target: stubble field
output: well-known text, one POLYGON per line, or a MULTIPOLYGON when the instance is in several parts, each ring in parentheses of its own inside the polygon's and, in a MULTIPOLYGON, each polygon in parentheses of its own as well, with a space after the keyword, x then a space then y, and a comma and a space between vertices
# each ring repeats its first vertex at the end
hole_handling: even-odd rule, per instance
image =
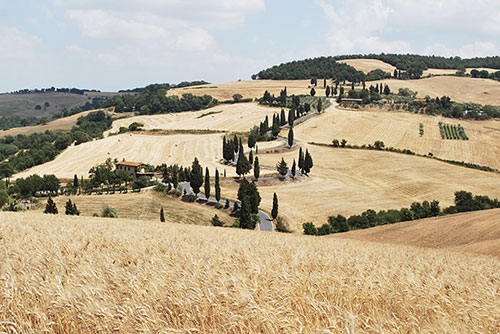
POLYGON ((500 283, 497 276, 500 266, 497 259, 443 251, 330 238, 318 238, 185 225, 137 222, 131 220, 78 217, 58 217, 28 213, 0 213, 0 330, 11 333, 99 333, 104 332, 127 333, 135 332, 272 333, 358 333, 497 333, 500 329, 500 310, 498 306, 500 283))
POLYGON ((419 154, 426 155, 430 152, 440 158, 452 160, 469 162, 498 169, 500 169, 500 124, 500 120, 477 121, 459 120, 435 116, 420 115, 407 112, 358 111, 341 110, 331 106, 327 112, 313 118, 296 127, 295 132, 295 137, 305 142, 311 142, 331 144, 333 139, 346 139, 348 143, 361 146, 371 144, 378 140, 383 141, 387 147, 393 147, 401 149, 409 149, 419 154), (442 140, 438 126, 439 121, 449 124, 461 124, 470 140, 442 140), (420 123, 424 124, 424 135, 420 137, 419 130, 420 123))

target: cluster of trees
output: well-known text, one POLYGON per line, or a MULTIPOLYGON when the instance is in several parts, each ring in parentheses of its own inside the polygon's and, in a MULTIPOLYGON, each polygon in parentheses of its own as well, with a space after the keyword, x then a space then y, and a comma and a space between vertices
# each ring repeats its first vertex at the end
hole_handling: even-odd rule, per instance
POLYGON ((172 87, 168 84, 154 84, 143 88, 139 92, 130 94, 118 95, 106 100, 101 103, 101 107, 115 107, 115 111, 119 113, 124 112, 134 112, 138 114, 145 115, 168 113, 205 109, 216 105, 218 101, 210 96, 206 95, 200 97, 190 94, 183 94, 181 98, 177 96, 166 96, 166 91, 172 87))
POLYGON ((97 137, 101 137, 104 131, 110 128, 112 121, 111 116, 100 110, 79 118, 76 125, 68 132, 55 132, 47 131, 43 133, 37 133, 27 136, 23 135, 9 136, 0 139, 0 162, 0 178, 9 177, 15 173, 52 160, 62 151, 74 142, 77 145, 97 137))
POLYGON ((277 164, 276 169, 280 175, 283 180, 288 174, 290 172, 292 178, 294 178, 299 172, 304 175, 308 175, 313 167, 313 160, 311 155, 307 149, 305 153, 303 151, 301 146, 299 150, 298 164, 297 164, 295 158, 290 169, 287 164, 283 157, 277 164))
MULTIPOLYGON (((319 78, 330 78, 338 82, 346 80, 352 82, 358 82, 385 79, 391 77, 402 79, 417 79, 421 77, 424 70, 429 68, 448 69, 457 69, 457 72, 461 73, 465 72, 465 68, 473 68, 484 67, 500 69, 500 56, 465 59, 458 57, 445 58, 447 57, 432 56, 387 54, 369 54, 367 55, 350 55, 331 57, 320 57, 312 59, 308 59, 281 64, 262 71, 252 76, 252 79, 273 79, 277 80, 319 78), (377 59, 397 67, 394 73, 388 73, 381 70, 376 70, 367 74, 357 71, 352 67, 348 65, 339 63, 337 61, 348 59, 377 59)), ((474 77, 488 77, 496 80, 500 79, 500 73, 489 74, 478 71, 479 73, 470 74, 474 77)))
POLYGON ((282 64, 263 70, 258 73, 253 75, 252 79, 294 80, 299 79, 322 78, 330 78, 339 82, 345 81, 356 82, 361 82, 365 76, 363 72, 359 71, 348 65, 336 62, 333 57, 320 57, 318 58, 301 60, 282 64))
POLYGON ((258 215, 261 198, 256 185, 254 181, 250 182, 245 178, 243 178, 240 183, 238 191, 238 200, 240 201, 241 205, 238 212, 236 213, 239 218, 239 222, 236 223, 237 226, 244 229, 255 229, 259 219, 258 215))
POLYGON ((60 180, 54 175, 45 175, 42 177, 36 174, 23 178, 18 178, 9 186, 7 190, 10 195, 14 195, 15 197, 24 199, 34 197, 38 193, 42 192, 54 194, 59 190, 60 184, 60 180))
MULTIPOLYGON (((99 188, 103 189, 105 188, 109 190, 110 188, 114 191, 116 188, 120 188, 123 186, 127 189, 130 182, 132 189, 140 189, 146 187, 149 182, 148 178, 142 176, 135 178, 127 172, 123 170, 114 169, 114 164, 110 157, 103 163, 92 167, 89 172, 90 176, 88 181, 81 185, 84 191, 91 191, 99 188)), ((151 166, 144 166, 148 170, 155 169, 151 166)))
POLYGON ((61 88, 49 87, 51 88, 33 89, 23 89, 11 92, 9 93, 14 94, 30 94, 37 93, 35 94, 52 93, 56 92, 63 93, 67 93, 81 95, 85 94, 85 92, 101 92, 98 90, 79 89, 77 88, 61 88))
POLYGON ((174 189, 178 189, 177 188, 180 182, 185 182, 189 181, 191 172, 191 168, 177 165, 178 164, 170 165, 163 164, 156 167, 156 171, 162 173, 162 178, 164 183, 167 183, 172 185, 174 189))
POLYGON ((455 205, 441 210, 438 201, 425 201, 421 203, 415 202, 408 208, 403 208, 399 210, 384 210, 377 212, 371 209, 364 212, 360 215, 354 215, 348 218, 341 215, 334 216, 330 216, 327 223, 318 228, 313 223, 303 223, 304 233, 308 235, 325 235, 335 233, 346 232, 352 230, 363 229, 381 225, 390 224, 399 222, 415 220, 462 212, 500 208, 500 203, 497 198, 493 200, 486 196, 473 196, 471 192, 459 191, 455 193, 455 205))

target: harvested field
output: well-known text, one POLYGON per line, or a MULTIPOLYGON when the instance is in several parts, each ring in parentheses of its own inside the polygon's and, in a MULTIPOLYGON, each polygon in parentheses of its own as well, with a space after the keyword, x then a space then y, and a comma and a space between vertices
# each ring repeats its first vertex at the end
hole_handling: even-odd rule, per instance
MULTIPOLYGON (((424 97, 428 95, 432 97, 450 96, 453 101, 460 102, 472 102, 487 105, 500 105, 500 82, 489 79, 483 79, 462 77, 446 76, 436 76, 434 77, 416 80, 397 80, 393 79, 380 81, 388 85, 393 92, 397 92, 399 88, 408 88, 414 91, 418 92, 418 97, 424 97)), ((381 82, 370 82, 374 85, 381 82)))
POLYGON ((136 122, 144 124, 144 129, 182 129, 189 130, 204 129, 239 132, 248 131, 252 126, 257 125, 261 122, 268 116, 271 123, 273 113, 279 113, 281 109, 265 107, 261 106, 256 103, 241 103, 243 104, 221 105, 201 111, 191 112, 174 113, 158 115, 149 115, 139 116, 118 120, 113 122, 113 128, 108 132, 118 132, 120 127, 128 127, 131 123, 136 122))
MULTIPOLYGON (((251 81, 244 81, 202 85, 169 90, 166 95, 181 95, 186 93, 190 93, 194 95, 210 95, 219 100, 232 100, 232 96, 235 94, 240 94, 245 98, 261 98, 266 90, 278 97, 281 90, 286 87, 287 89, 288 95, 299 95, 303 94, 308 95, 311 89, 310 80, 253 80, 251 81)), ((321 88, 317 88, 316 91, 317 92, 316 96, 325 96, 325 91, 321 88)), ((322 87, 322 82, 318 82, 322 87)))
MULTIPOLYGON (((179 198, 158 193, 153 190, 144 190, 139 193, 134 193, 107 195, 106 194, 100 195, 59 196, 53 198, 59 210, 59 214, 64 214, 64 206, 68 199, 75 203, 82 216, 86 216, 90 217, 95 213, 100 215, 103 209, 108 205, 116 209, 119 218, 142 220, 159 221, 159 213, 162 206, 168 221, 185 224, 210 225, 211 218, 216 214, 225 222, 230 225, 234 222, 234 218, 231 218, 224 210, 217 210, 212 206, 183 202, 179 198)), ((43 212, 45 202, 40 206, 39 211, 43 212)))
POLYGON ((340 110, 330 106, 326 112, 309 120, 295 128, 295 137, 305 142, 311 142, 331 144, 333 139, 340 140, 344 138, 351 144, 358 145, 371 144, 380 139, 387 146, 402 149, 409 149, 419 154, 427 155, 430 151, 437 157, 451 160, 468 162, 500 169, 500 120, 479 121, 459 120, 436 116, 420 115, 407 112, 357 111, 340 110), (468 141, 452 141, 442 140, 438 124, 440 121, 449 124, 462 125, 469 139, 468 141), (419 126, 421 122, 424 126, 424 136, 419 135, 419 126))
POLYGON ((337 62, 347 64, 355 68, 356 70, 364 72, 365 74, 373 70, 380 69, 391 74, 392 75, 396 67, 380 60, 372 59, 348 59, 346 60, 340 60, 337 62))
POLYGON ((428 248, 445 249, 464 252, 469 252, 492 256, 500 259, 500 209, 463 213, 447 216, 408 222, 386 225, 368 229, 352 231, 334 235, 335 237, 395 244, 402 245, 409 245, 428 248))
MULTIPOLYGON (((431 159, 388 152, 342 149, 313 146, 306 146, 312 155, 315 164, 309 177, 304 177, 294 182, 278 182, 270 186, 260 186, 259 190, 262 197, 261 209, 271 212, 273 193, 277 193, 279 200, 279 213, 289 220, 295 232, 302 233, 302 223, 310 221, 317 224, 326 223, 328 216, 340 214, 347 216, 360 213, 368 209, 397 209, 410 206, 414 201, 439 200, 442 206, 453 205, 454 191, 465 190, 480 195, 500 198, 500 175, 451 165, 431 159)), ((275 166, 283 155, 289 167, 298 156, 297 150, 289 153, 277 154, 259 154, 260 165, 275 166)), ((235 198, 237 193, 237 184, 229 184, 223 183, 223 194, 235 198)))
POLYGON ((332 238, 309 237, 154 222, 137 222, 133 220, 54 216, 29 213, 0 213, 0 281, 0 331, 23 333, 99 333, 112 331, 119 333, 152 332, 164 333, 187 332, 214 333, 382 333, 497 333, 500 329, 500 288, 498 259, 446 251, 332 238))
POLYGON ((190 166, 196 156, 204 167, 209 167, 212 171, 219 167, 220 172, 227 168, 227 176, 235 175, 234 167, 226 167, 216 162, 222 157, 222 134, 200 135, 181 135, 159 136, 128 134, 123 134, 92 141, 76 146, 71 146, 63 152, 53 161, 32 168, 16 175, 16 177, 24 177, 34 174, 54 174, 61 178, 71 178, 75 175, 87 177, 89 169, 95 165, 104 162, 107 158, 147 163, 156 165, 163 163, 172 164, 176 163, 185 166, 190 166))

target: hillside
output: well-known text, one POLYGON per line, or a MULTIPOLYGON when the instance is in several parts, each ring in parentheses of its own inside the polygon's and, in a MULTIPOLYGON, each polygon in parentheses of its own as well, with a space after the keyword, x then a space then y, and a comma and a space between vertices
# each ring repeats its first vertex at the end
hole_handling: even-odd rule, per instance
POLYGON ((489 255, 500 258, 500 209, 464 213, 448 216, 381 226, 364 230, 358 230, 335 235, 336 238, 345 238, 366 241, 370 241, 403 245, 408 245, 439 249, 445 249, 489 255))
POLYGON ((333 238, 320 238, 164 223, 111 219, 0 212, 0 276, 5 284, 0 284, 0 308, 3 312, 0 330, 9 332, 92 333, 115 331, 121 333, 142 332, 265 333, 315 333, 322 332, 345 333, 398 333, 407 332, 430 333, 495 333, 499 331, 500 310, 498 306, 500 283, 497 276, 500 266, 498 259, 448 252, 333 238))
POLYGON ((380 69, 392 75, 396 67, 392 65, 376 59, 348 59, 344 60, 339 60, 338 62, 347 64, 355 68, 356 70, 364 72, 366 74, 373 70, 380 69))
POLYGON ((489 79, 484 79, 464 77, 442 76, 427 78, 416 80, 397 80, 395 79, 385 80, 369 83, 375 85, 381 82, 388 85, 393 92, 397 92, 401 88, 408 88, 418 93, 417 97, 424 97, 427 95, 434 97, 449 96, 453 101, 460 102, 472 102, 485 105, 500 105, 500 82, 489 79))
POLYGON ((0 94, 0 116, 33 116, 38 117, 47 116, 51 116, 56 113, 60 112, 64 109, 71 110, 72 108, 84 106, 87 102, 92 104, 94 98, 101 98, 116 95, 115 93, 86 92, 82 95, 78 94, 54 92, 50 92, 46 93, 9 94, 0 94), (38 104, 42 109, 38 110, 35 108, 38 104), (44 106, 47 101, 50 106, 46 107, 44 106))
POLYGON ((452 119, 439 116, 432 116, 403 112, 386 112, 375 109, 368 111, 359 111, 342 110, 332 107, 322 114, 296 127, 295 134, 301 141, 331 144, 333 139, 345 139, 351 144, 358 146, 372 144, 378 140, 383 141, 387 147, 393 147, 401 149, 408 149, 419 154, 426 155, 431 152, 437 157, 444 159, 469 162, 498 169, 500 169, 500 156, 496 153, 500 152, 500 120, 475 121, 452 119), (439 121, 449 124, 461 124, 470 140, 442 140, 438 126, 439 121), (424 134, 420 137, 419 130, 420 123, 424 125, 424 134))

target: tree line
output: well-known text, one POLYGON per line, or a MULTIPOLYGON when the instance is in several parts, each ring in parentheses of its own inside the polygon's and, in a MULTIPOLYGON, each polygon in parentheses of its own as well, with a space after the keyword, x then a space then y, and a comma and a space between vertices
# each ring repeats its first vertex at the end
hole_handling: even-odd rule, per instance
POLYGON ((367 210, 360 215, 353 215, 348 218, 341 215, 334 216, 330 216, 327 223, 318 228, 312 223, 304 223, 303 226, 304 233, 308 235, 325 235, 335 233, 347 232, 351 230, 364 229, 382 225, 415 220, 464 212, 500 208, 500 202, 496 199, 491 199, 487 196, 473 196, 472 193, 464 191, 456 191, 455 196, 454 205, 441 210, 438 201, 425 201, 421 203, 415 202, 408 208, 403 208, 399 210, 382 210, 377 212, 374 210, 367 210))

